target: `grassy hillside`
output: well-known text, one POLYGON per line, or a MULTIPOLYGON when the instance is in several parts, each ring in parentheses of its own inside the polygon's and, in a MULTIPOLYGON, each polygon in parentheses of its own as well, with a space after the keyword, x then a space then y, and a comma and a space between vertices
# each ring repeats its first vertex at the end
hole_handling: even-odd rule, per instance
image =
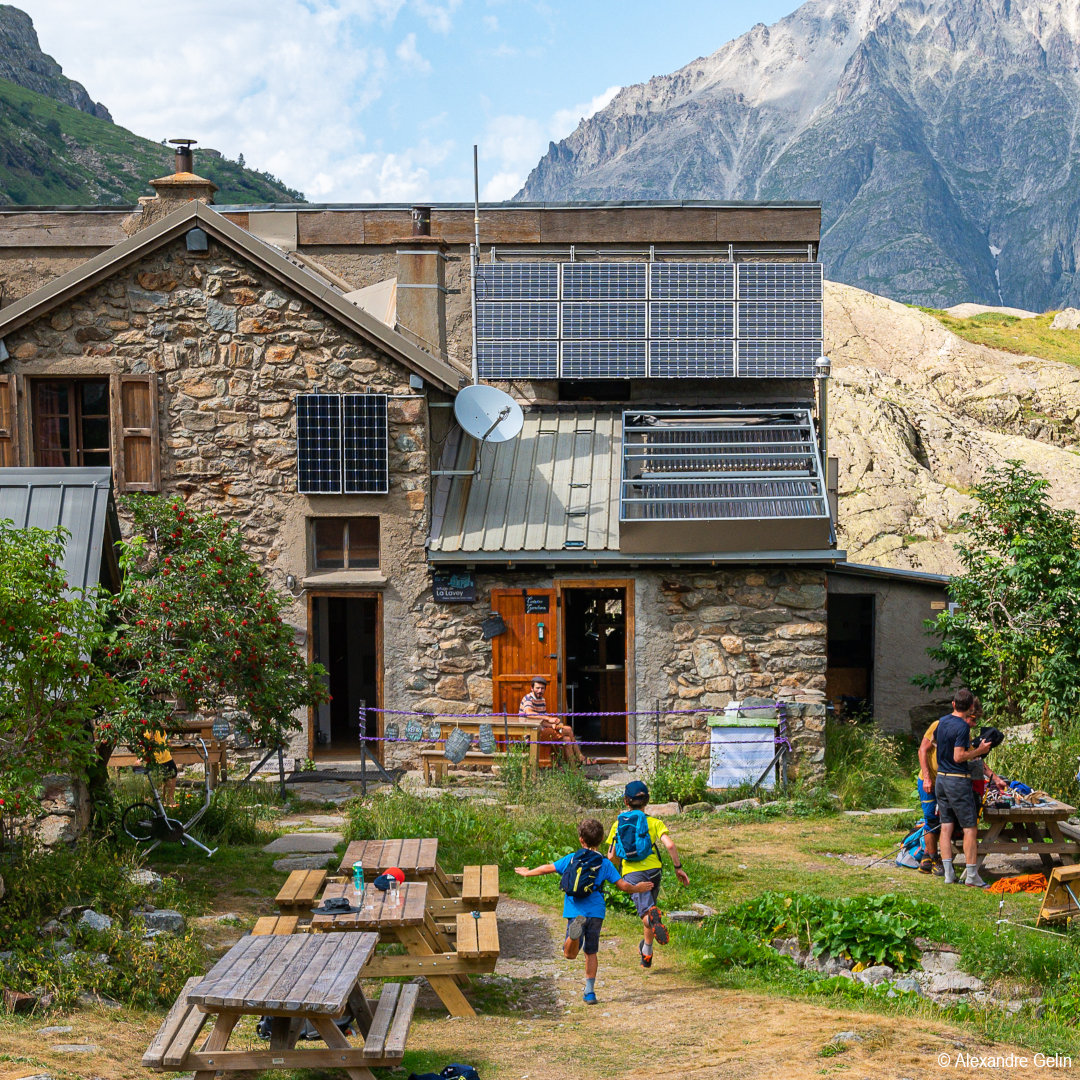
MULTIPOLYGON (((0 204, 35 205, 132 204, 141 196, 152 194, 147 181, 174 171, 173 148, 139 137, 121 127, 0 79, 0 204)), ((212 152, 196 149, 196 172, 218 184, 217 203, 303 201, 303 196, 268 174, 256 172, 212 152)))
POLYGON ((963 319, 953 317, 941 310, 920 308, 938 319, 946 328, 965 340, 1013 353, 1043 358, 1080 366, 1080 330, 1051 330, 1050 326, 1056 312, 1050 312, 1028 319, 990 312, 963 319))

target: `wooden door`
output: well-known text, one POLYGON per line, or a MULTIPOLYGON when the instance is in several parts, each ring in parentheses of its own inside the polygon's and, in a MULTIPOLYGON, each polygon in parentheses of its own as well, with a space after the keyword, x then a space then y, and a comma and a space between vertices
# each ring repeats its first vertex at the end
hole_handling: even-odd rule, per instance
POLYGON ((492 640, 493 711, 516 713, 522 696, 529 690, 529 679, 540 674, 550 680, 546 697, 548 711, 556 711, 559 702, 558 681, 558 637, 556 593, 554 589, 493 589, 491 595, 492 613, 497 612, 506 624, 507 630, 492 640))

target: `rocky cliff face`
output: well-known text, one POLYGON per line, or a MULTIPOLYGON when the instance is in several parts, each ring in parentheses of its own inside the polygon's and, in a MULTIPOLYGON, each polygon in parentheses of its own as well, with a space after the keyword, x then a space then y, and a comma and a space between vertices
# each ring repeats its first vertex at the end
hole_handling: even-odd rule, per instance
POLYGON ((65 77, 59 64, 50 56, 42 52, 31 18, 25 12, 8 5, 0 5, 0 77, 32 91, 110 122, 112 118, 106 106, 92 100, 82 85, 65 77))
POLYGON ((614 198, 809 199, 823 202, 822 257, 830 277, 904 300, 942 306, 968 299, 1040 310, 1079 303, 1080 141, 1080 8, 1075 0, 812 0, 772 27, 761 26, 674 73, 628 88, 540 160, 517 199, 614 198))
POLYGON ((1080 367, 1006 353, 967 342, 950 333, 932 316, 844 285, 826 284, 826 348, 834 364, 830 390, 830 454, 840 459, 839 541, 851 561, 946 573, 960 570, 953 544, 964 541, 958 518, 971 504, 970 491, 990 465, 1017 458, 1052 481, 1052 495, 1058 504, 1076 507, 1080 496, 1080 367))

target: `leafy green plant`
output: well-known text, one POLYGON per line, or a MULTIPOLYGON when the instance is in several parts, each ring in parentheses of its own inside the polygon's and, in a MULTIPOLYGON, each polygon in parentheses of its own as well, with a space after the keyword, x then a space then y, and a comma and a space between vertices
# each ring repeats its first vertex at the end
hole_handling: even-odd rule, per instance
POLYGON ((707 785, 707 776, 699 764, 688 757, 684 752, 660 755, 649 783, 651 800, 655 802, 675 801, 682 805, 709 800, 710 793, 707 785))
POLYGON ((569 763, 560 764, 538 771, 530 769, 527 756, 523 748, 512 746, 499 773, 504 783, 505 797, 509 803, 521 805, 558 807, 569 813, 576 813, 578 807, 591 807, 600 804, 596 785, 586 777, 581 768, 569 763))

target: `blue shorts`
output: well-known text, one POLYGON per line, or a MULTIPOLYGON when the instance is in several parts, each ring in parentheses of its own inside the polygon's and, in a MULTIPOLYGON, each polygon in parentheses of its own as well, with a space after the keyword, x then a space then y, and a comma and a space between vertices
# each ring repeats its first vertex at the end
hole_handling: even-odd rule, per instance
POLYGON ((924 823, 926 831, 937 831, 940 826, 936 796, 935 792, 926 793, 921 778, 918 779, 917 788, 924 816, 924 823))

